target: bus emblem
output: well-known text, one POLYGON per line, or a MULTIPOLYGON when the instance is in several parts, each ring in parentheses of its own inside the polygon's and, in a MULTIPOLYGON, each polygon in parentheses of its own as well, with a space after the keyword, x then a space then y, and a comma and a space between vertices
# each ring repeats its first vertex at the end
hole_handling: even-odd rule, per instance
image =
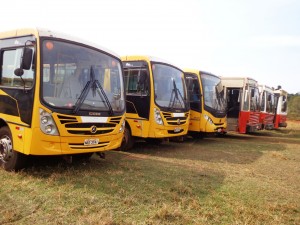
POLYGON ((94 134, 97 132, 97 128, 94 124, 91 128, 91 133, 94 134))
POLYGON ((178 119, 177 122, 178 126, 181 122, 180 119, 178 119))

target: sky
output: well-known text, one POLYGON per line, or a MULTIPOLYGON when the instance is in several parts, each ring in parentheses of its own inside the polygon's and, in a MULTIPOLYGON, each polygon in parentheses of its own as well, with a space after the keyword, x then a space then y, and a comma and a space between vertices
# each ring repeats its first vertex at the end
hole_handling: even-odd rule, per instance
POLYGON ((149 55, 165 59, 181 69, 191 68, 212 73, 219 76, 244 76, 256 79, 259 83, 275 88, 279 85, 290 93, 300 92, 300 0, 172 0, 55 0, 48 1, 38 0, 16 0, 14 1, 5 1, 5 5, 1 9, 0 32, 17 28, 40 27, 61 32, 90 41, 109 49, 121 56, 126 55, 149 55))

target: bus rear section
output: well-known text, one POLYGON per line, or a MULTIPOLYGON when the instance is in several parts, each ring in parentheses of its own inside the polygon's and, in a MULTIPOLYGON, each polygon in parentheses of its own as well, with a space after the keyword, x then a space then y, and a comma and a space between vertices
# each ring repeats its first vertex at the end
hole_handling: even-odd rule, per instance
POLYGON ((262 129, 270 130, 274 128, 275 108, 274 88, 269 87, 265 85, 259 85, 260 99, 260 122, 262 125, 262 129))
POLYGON ((126 123, 122 150, 127 150, 133 147, 135 140, 140 139, 156 143, 160 143, 165 139, 180 137, 187 135, 189 119, 189 108, 187 100, 187 94, 183 71, 171 64, 161 59, 154 58, 149 56, 126 56, 122 58, 125 78, 126 100, 126 123))
POLYGON ((103 48, 75 38, 47 30, 37 29, 21 29, 0 34, 1 67, 0 100, 0 165, 7 170, 13 170, 21 168, 24 164, 26 155, 58 155, 86 157, 95 152, 101 152, 118 148, 121 144, 125 122, 125 97, 121 59, 113 53, 103 48))
POLYGON ((287 127, 287 101, 288 93, 280 87, 279 87, 274 91, 275 99, 275 115, 274 124, 274 128, 287 127))
POLYGON ((261 125, 259 121, 260 116, 259 107, 259 94, 257 81, 251 78, 245 77, 221 77, 222 84, 225 88, 225 97, 227 104, 227 131, 235 131, 241 133, 250 133, 261 129, 261 125))
POLYGON ((211 134, 225 134, 227 129, 226 112, 226 106, 224 96, 224 90, 219 77, 209 73, 197 70, 191 69, 185 69, 185 78, 188 91, 189 100, 190 106, 190 116, 189 133, 194 137, 196 137, 211 134))

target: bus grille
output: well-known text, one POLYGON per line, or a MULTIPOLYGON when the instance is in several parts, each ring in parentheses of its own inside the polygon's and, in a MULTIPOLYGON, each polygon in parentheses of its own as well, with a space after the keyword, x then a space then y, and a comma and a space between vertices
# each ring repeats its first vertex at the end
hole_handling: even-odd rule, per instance
POLYGON ((99 148, 103 148, 107 146, 108 146, 109 142, 100 142, 96 145, 92 145, 92 146, 85 145, 81 143, 69 143, 69 147, 72 149, 90 149, 99 148))
POLYGON ((170 125, 176 126, 180 125, 185 124, 187 123, 187 119, 189 115, 189 113, 184 113, 184 117, 172 117, 172 113, 164 112, 163 111, 163 116, 167 122, 169 126, 170 125))
MULTIPOLYGON (((75 135, 91 135, 107 134, 114 131, 115 127, 121 122, 122 117, 116 117, 110 118, 109 122, 105 123, 92 123, 90 122, 86 123, 78 122, 77 118, 75 117, 58 115, 58 118, 61 124, 64 125, 68 133, 75 135), (92 133, 91 131, 91 127, 94 127, 92 126, 96 127, 95 131, 92 133)), ((99 146, 97 147, 102 147, 100 146, 99 146)))

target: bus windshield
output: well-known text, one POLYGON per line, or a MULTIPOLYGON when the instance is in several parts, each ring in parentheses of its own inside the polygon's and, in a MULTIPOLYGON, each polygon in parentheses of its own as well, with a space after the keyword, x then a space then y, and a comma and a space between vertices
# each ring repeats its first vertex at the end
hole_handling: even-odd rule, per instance
POLYGON ((42 64, 41 81, 42 99, 49 105, 58 108, 73 109, 75 114, 78 110, 99 111, 106 111, 111 113, 124 110, 125 106, 124 88, 122 81, 122 72, 119 60, 99 51, 82 46, 60 41, 48 40, 44 40, 42 44, 42 64))
POLYGON ((226 108, 226 106, 224 98, 224 92, 223 88, 221 84, 221 79, 215 76, 213 76, 209 74, 201 73, 202 89, 203 87, 204 102, 205 106, 220 111, 225 112, 226 108))
POLYGON ((259 91, 257 87, 253 87, 248 85, 245 88, 244 99, 244 103, 243 110, 248 111, 259 111, 259 91), (250 102, 249 100, 250 98, 250 102))
POLYGON ((155 101, 158 106, 168 108, 169 110, 176 109, 185 109, 186 105, 187 93, 186 95, 184 76, 183 72, 176 68, 165 64, 153 63, 152 66, 153 75, 154 83, 154 87, 155 101))

